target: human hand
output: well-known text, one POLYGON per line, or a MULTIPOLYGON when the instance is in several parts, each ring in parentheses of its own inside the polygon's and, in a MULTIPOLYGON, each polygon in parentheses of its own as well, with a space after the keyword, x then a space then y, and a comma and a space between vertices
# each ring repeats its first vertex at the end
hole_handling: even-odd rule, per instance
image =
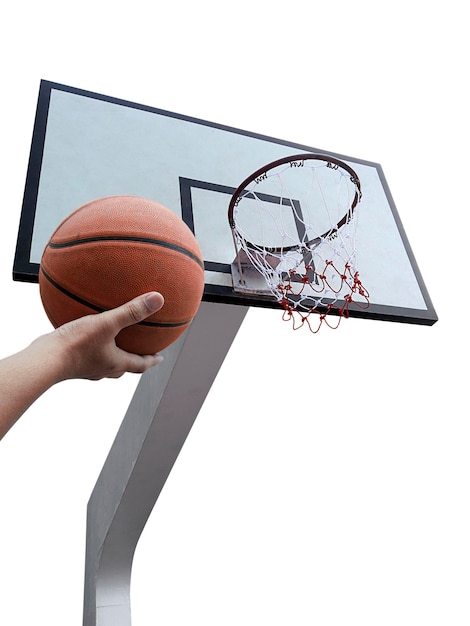
POLYGON ((141 373, 161 362, 163 357, 156 355, 148 355, 142 356, 126 352, 115 345, 115 337, 124 328, 144 320, 163 306, 164 302, 163 296, 155 291, 140 296, 117 308, 98 314, 86 316, 63 325, 51 333, 38 340, 49 338, 61 355, 60 361, 62 366, 58 374, 61 380, 76 378, 95 380, 107 377, 118 378, 126 372, 141 373))
POLYGON ((68 323, 51 332, 38 338, 22 351, 0 360, 0 440, 21 415, 48 389, 55 384, 66 379, 81 378, 96 380, 106 377, 117 378, 126 372, 141 373, 161 362, 162 357, 155 355, 140 356, 126 352, 116 346, 115 338, 122 329, 144 320, 163 306, 164 300, 162 295, 155 291, 138 297, 115 309, 106 312, 84 317, 68 323))

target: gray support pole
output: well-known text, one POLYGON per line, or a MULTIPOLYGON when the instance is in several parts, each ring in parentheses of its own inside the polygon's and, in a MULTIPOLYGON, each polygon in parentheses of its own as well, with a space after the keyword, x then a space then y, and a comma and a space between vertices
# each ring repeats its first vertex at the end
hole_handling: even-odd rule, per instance
POLYGON ((247 311, 247 307, 203 302, 196 318, 185 335, 165 351, 165 359, 161 365, 146 372, 142 377, 88 503, 84 601, 84 626, 131 626, 130 585, 132 562, 136 546, 148 518, 199 411, 247 311))

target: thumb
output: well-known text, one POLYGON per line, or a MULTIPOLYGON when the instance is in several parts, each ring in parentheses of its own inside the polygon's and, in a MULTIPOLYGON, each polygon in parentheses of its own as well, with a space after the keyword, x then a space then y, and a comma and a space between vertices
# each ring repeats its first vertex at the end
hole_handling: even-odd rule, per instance
POLYGON ((106 315, 111 315, 117 332, 123 328, 137 323, 145 319, 163 307, 164 301, 163 296, 157 292, 151 292, 141 295, 135 298, 121 306, 106 313, 106 315))

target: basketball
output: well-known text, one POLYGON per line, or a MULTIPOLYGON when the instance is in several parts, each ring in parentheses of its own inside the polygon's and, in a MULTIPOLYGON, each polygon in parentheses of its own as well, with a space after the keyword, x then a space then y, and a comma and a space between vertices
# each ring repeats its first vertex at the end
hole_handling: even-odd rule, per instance
POLYGON ((122 330, 116 338, 117 345, 126 351, 142 355, 157 353, 173 343, 189 326, 199 307, 204 287, 204 267, 200 248, 191 230, 176 214, 154 201, 134 196, 114 196, 93 200, 78 208, 63 220, 52 235, 42 255, 39 276, 40 294, 44 309, 54 328, 85 315, 101 312, 120 306, 138 295, 151 291, 159 291, 165 299, 163 307, 144 321, 122 330))

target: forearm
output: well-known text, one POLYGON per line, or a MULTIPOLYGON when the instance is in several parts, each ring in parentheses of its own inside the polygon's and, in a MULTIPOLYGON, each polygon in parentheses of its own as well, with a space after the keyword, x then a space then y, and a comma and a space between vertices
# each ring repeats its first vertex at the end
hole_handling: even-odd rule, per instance
POLYGON ((19 352, 0 361, 0 440, 28 408, 36 400, 48 389, 61 379, 61 362, 60 355, 57 351, 56 343, 50 334, 36 339, 30 346, 19 352))

